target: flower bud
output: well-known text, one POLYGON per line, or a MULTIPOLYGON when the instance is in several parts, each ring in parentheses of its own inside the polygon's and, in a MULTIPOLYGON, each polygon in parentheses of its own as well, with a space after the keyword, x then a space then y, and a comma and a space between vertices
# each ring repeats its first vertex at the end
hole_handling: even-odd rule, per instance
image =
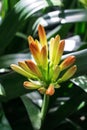
POLYGON ((47 40, 45 31, 43 26, 41 25, 39 25, 38 28, 38 33, 40 41, 40 42, 42 45, 42 46, 46 45, 47 47, 47 40))
POLYGON ((36 45, 36 42, 31 42, 33 43, 29 44, 29 47, 32 54, 37 64, 41 63, 40 62, 40 58, 39 60, 40 56, 40 49, 37 43, 36 45))
POLYGON ((52 96, 55 92, 54 85, 52 84, 51 83, 46 91, 46 94, 50 96, 52 96))
POLYGON ((30 89, 37 89, 41 87, 40 85, 32 83, 33 82, 25 81, 23 84, 25 88, 30 89))
POLYGON ((54 65, 58 65, 61 59, 62 54, 63 54, 65 43, 65 41, 64 40, 60 41, 60 43, 58 44, 57 51, 55 57, 54 65))
POLYGON ((77 66, 75 65, 71 67, 64 73, 64 75, 58 80, 58 84, 59 83, 63 82, 71 78, 75 73, 77 69, 77 66))
POLYGON ((43 46, 41 50, 40 61, 40 65, 41 63, 42 68, 46 68, 47 66, 48 61, 48 57, 47 52, 48 54, 46 46, 43 46))
POLYGON ((60 67, 61 71, 71 66, 75 61, 75 56, 70 56, 66 58, 60 65, 60 67))
POLYGON ((33 74, 35 75, 39 78, 43 77, 42 76, 42 75, 37 65, 31 60, 27 60, 24 62, 28 65, 29 69, 33 72, 31 73, 35 73, 33 74))
POLYGON ((51 39, 50 42, 50 50, 49 48, 50 61, 53 65, 54 64, 55 58, 57 52, 58 46, 60 40, 60 36, 58 34, 56 37, 51 39))
POLYGON ((36 77, 32 75, 19 66, 15 64, 11 64, 11 66, 10 66, 13 70, 22 75, 28 78, 34 78, 36 77))
POLYGON ((45 94, 46 90, 46 88, 45 87, 41 87, 37 90, 42 94, 45 94))
POLYGON ((54 69, 53 74, 52 81, 56 81, 56 80, 58 77, 60 73, 60 67, 59 66, 55 66, 54 69))

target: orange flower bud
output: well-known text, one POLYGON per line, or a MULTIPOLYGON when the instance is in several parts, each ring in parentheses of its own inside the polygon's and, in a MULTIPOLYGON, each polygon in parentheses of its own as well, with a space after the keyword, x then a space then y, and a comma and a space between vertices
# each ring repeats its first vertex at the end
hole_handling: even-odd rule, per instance
POLYGON ((17 65, 13 64, 11 64, 10 67, 16 72, 28 78, 34 78, 36 77, 26 71, 24 69, 17 65))
POLYGON ((54 85, 52 84, 51 83, 46 91, 46 94, 50 96, 52 96, 55 92, 54 85))
POLYGON ((60 64, 59 63, 64 50, 65 42, 63 39, 62 41, 60 41, 59 45, 58 43, 57 51, 55 57, 54 65, 60 64))
POLYGON ((27 60, 24 62, 28 65, 29 69, 33 72, 32 73, 40 78, 42 77, 42 75, 37 65, 31 60, 27 60))
POLYGON ((38 65, 40 62, 40 58, 39 60, 40 56, 40 49, 38 45, 38 44, 35 43, 37 42, 31 42, 33 43, 29 44, 30 50, 34 58, 38 65))
POLYGON ((58 80, 58 84, 59 83, 63 82, 71 78, 75 73, 77 69, 77 66, 75 65, 71 67, 64 73, 64 75, 58 80))
POLYGON ((70 56, 66 58, 60 65, 60 69, 63 70, 71 66, 75 61, 75 56, 70 56))
POLYGON ((60 40, 60 36, 58 35, 54 38, 56 39, 52 38, 51 40, 50 43, 49 56, 50 54, 50 61, 53 65, 54 63, 56 54, 58 49, 58 45, 60 40))
POLYGON ((32 73, 28 66, 27 65, 23 60, 22 62, 18 62, 18 65, 22 68, 29 73, 32 73))
POLYGON ((41 45, 43 46, 46 45, 47 47, 47 40, 45 31, 43 26, 41 25, 39 25, 38 28, 38 33, 41 45))
POLYGON ((29 44, 34 43, 35 42, 32 36, 29 36, 28 39, 29 44))
POLYGON ((23 84, 25 88, 30 89, 37 89, 41 87, 40 85, 32 83, 33 82, 25 81, 23 84))
POLYGON ((41 50, 40 61, 40 65, 41 63, 42 68, 46 68, 47 66, 48 61, 47 63, 48 60, 47 50, 46 46, 43 46, 41 50))

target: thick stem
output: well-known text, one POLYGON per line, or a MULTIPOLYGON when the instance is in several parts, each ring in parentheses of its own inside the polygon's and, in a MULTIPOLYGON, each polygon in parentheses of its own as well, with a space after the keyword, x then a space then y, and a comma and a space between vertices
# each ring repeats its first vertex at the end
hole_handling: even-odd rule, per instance
POLYGON ((49 100, 49 95, 44 94, 44 97, 41 110, 41 116, 40 114, 41 118, 41 127, 43 123, 47 112, 49 100))

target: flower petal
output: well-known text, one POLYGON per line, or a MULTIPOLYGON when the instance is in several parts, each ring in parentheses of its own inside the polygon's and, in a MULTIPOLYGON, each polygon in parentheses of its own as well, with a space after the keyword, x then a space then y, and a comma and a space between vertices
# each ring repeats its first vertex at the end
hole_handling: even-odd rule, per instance
POLYGON ((19 63, 18 61, 18 65, 22 68, 29 73, 31 73, 31 71, 27 65, 24 61, 20 61, 19 63))
POLYGON ((33 44, 35 42, 32 36, 28 36, 28 41, 30 45, 33 41, 33 44))
POLYGON ((42 46, 46 45, 47 47, 47 40, 45 31, 43 26, 41 25, 39 25, 38 28, 38 33, 40 41, 40 42, 42 45, 42 46))
POLYGON ((45 87, 41 87, 37 90, 42 94, 44 94, 46 92, 46 88, 45 87))
POLYGON ((58 88, 62 87, 58 84, 55 84, 54 88, 58 89, 58 88))
POLYGON ((29 43, 30 50, 34 58, 38 65, 40 63, 40 59, 39 61, 40 55, 40 49, 38 45, 39 44, 37 44, 33 42, 30 44, 29 43))
POLYGON ((26 61, 21 61, 23 62, 18 62, 18 65, 22 68, 27 72, 31 74, 29 75, 33 75, 31 76, 37 78, 37 77, 29 68, 25 62, 26 61))
POLYGON ((50 96, 52 96, 55 92, 54 85, 52 84, 51 83, 46 91, 46 94, 50 96))
POLYGON ((56 81, 56 80, 58 77, 60 73, 60 67, 58 65, 54 67, 53 74, 52 81, 56 81))
POLYGON ((48 63, 48 59, 47 50, 46 46, 43 46, 41 50, 40 61, 40 65, 41 63, 42 68, 46 68, 48 63))
POLYGON ((36 77, 32 75, 19 66, 14 64, 10 64, 12 65, 10 67, 16 72, 28 78, 34 78, 36 77))
POLYGON ((30 89, 37 89, 41 87, 41 86, 28 81, 25 81, 23 84, 25 88, 30 89))
POLYGON ((68 69, 64 74, 58 81, 58 83, 64 82, 65 81, 71 78, 75 73, 77 69, 77 67, 78 66, 74 65, 68 69))
POLYGON ((50 58, 50 62, 54 64, 55 58, 55 56, 58 54, 56 54, 58 49, 58 45, 60 40, 60 36, 58 34, 55 38, 55 39, 52 38, 50 42, 50 47, 49 52, 50 58))
POLYGON ((65 42, 63 39, 62 41, 60 41, 59 45, 58 43, 57 51, 55 57, 54 65, 60 64, 59 63, 64 50, 65 42))
POLYGON ((66 58, 60 65, 61 70, 63 70, 69 67, 74 63, 76 59, 75 60, 75 56, 70 56, 66 58))
POLYGON ((32 36, 29 36, 28 39, 29 44, 31 44, 32 43, 37 45, 39 51, 41 49, 41 45, 37 39, 34 40, 32 36))
POLYGON ((53 52, 54 48, 53 50, 54 42, 54 38, 51 38, 49 42, 49 58, 51 63, 53 56, 53 52))
POLYGON ((31 60, 26 60, 25 62, 28 66, 29 68, 32 72, 33 73, 40 78, 42 78, 42 75, 37 65, 31 60))

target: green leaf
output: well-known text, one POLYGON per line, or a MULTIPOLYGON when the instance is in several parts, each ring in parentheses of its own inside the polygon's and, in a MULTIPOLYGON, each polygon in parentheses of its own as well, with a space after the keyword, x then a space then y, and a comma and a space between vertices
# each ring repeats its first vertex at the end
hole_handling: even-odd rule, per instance
POLYGON ((0 57, 0 68, 4 68, 8 67, 6 68, 10 67, 11 64, 18 64, 19 61, 22 61, 27 59, 31 59, 31 57, 30 53, 19 53, 17 54, 13 54, 5 55, 0 57))
POLYGON ((2 103, 2 107, 5 114, 6 118, 9 122, 10 125, 11 123, 12 130, 22 130, 20 129, 25 130, 23 129, 29 130, 33 130, 33 127, 32 127, 30 119, 29 119, 27 114, 26 109, 21 99, 20 98, 19 96, 18 98, 11 100, 7 102, 2 103), (12 111, 9 111, 10 110, 12 111))
MULTIPOLYGON (((80 106, 83 101, 87 103, 87 93, 85 93, 82 89, 78 87, 75 91, 75 89, 74 87, 74 91, 71 93, 74 93, 72 97, 70 98, 68 98, 68 100, 66 102, 56 109, 56 111, 51 114, 51 112, 49 115, 47 119, 49 120, 48 127, 48 128, 52 130, 53 129, 56 127, 63 121, 72 114, 76 112, 77 110, 78 112, 78 107, 80 106)), ((78 86, 74 86, 76 87, 78 86)))
POLYGON ((3 111, 1 105, 0 108, 0 130, 12 130, 12 129, 8 121, 8 120, 5 115, 3 111))
POLYGON ((56 1, 58 0, 46 0, 49 5, 51 6, 55 5, 53 6, 63 6, 62 1, 60 0, 56 1))
MULTIPOLYGON (((28 97, 28 95, 26 95, 21 97, 24 104, 26 108, 28 115, 31 121, 32 125, 35 130, 39 130, 41 125, 41 119, 40 119, 40 109, 38 108, 38 106, 31 101, 30 98, 28 97)), ((37 95, 34 93, 35 96, 36 96, 37 99, 37 95)), ((32 97, 33 98, 33 97, 32 97)), ((33 100, 33 99, 32 100, 33 100)))
POLYGON ((80 76, 76 78, 73 78, 71 81, 75 84, 80 87, 86 92, 87 92, 87 76, 85 75, 81 76, 80 76))
MULTIPOLYGON (((85 22, 86 24, 87 18, 87 14, 86 16, 87 12, 87 9, 71 9, 63 10, 57 9, 59 10, 48 12, 50 13, 47 13, 44 15, 38 18, 35 22, 33 26, 34 33, 36 33, 38 24, 42 24, 43 26, 48 28, 49 26, 50 30, 47 35, 47 37, 48 39, 58 34, 60 35, 62 39, 66 37, 68 34, 70 30, 70 28, 74 25, 71 23, 80 23, 81 25, 81 22, 85 22), (52 27, 52 31, 51 29, 52 27)), ((82 27, 82 25, 80 28, 80 32, 82 27)))
POLYGON ((4 75, 0 77, 0 82, 3 87, 5 91, 5 96, 0 96, 0 101, 7 101, 18 97, 26 93, 31 92, 27 90, 23 87, 23 82, 27 79, 22 76, 16 73, 13 72, 6 74, 2 74, 4 75))
POLYGON ((78 0, 86 7, 87 7, 87 0, 78 0))
POLYGON ((0 50, 0 54, 1 56, 4 52, 6 48, 10 43, 14 37, 16 32, 20 29, 22 25, 25 21, 25 19, 29 18, 31 16, 35 13, 44 8, 48 6, 46 2, 47 1, 42 0, 38 1, 33 0, 32 2, 27 0, 20 0, 14 7, 6 16, 3 21, 0 27, 0 47, 1 45, 0 50), (33 3, 34 1, 34 5, 33 3))
POLYGON ((2 85, 0 83, 0 95, 5 96, 5 91, 2 85))

